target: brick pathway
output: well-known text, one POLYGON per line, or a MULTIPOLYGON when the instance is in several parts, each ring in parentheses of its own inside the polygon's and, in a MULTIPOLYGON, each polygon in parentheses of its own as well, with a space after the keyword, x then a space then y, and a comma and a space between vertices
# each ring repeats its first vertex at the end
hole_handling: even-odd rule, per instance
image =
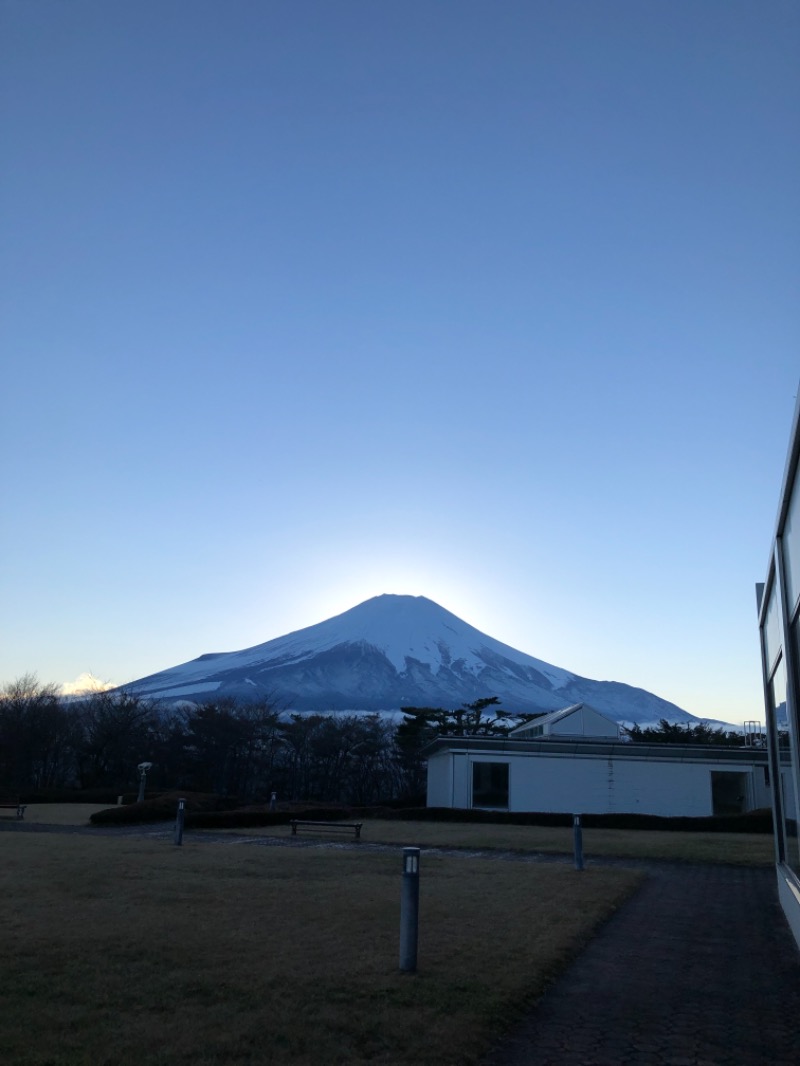
POLYGON ((778 904, 774 870, 761 868, 652 864, 645 885, 600 931, 584 952, 533 1008, 532 1014, 485 1059, 484 1066, 725 1066, 800 1066, 800 955, 778 904))
MULTIPOLYGON (((532 1008, 532 1013, 485 1058, 482 1066, 800 1066, 800 955, 778 904, 774 869, 598 859, 597 864, 642 867, 648 874, 642 887, 599 931, 580 956, 532 1008)), ((41 825, 3 820, 0 831, 137 835, 172 838, 172 826, 136 826, 112 829, 41 825)), ((398 850, 394 846, 203 834, 204 841, 243 845, 398 850)), ((523 862, 569 862, 568 856, 456 851, 451 854, 523 862)))

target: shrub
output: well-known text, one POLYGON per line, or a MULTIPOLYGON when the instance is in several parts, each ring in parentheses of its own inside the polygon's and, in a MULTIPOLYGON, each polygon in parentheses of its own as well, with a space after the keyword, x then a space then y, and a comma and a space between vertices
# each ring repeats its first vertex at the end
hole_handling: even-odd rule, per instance
MULTIPOLYGON (((697 817, 669 817, 630 813, 582 815, 582 825, 587 828, 630 829, 643 829, 669 831, 772 833, 772 811, 765 809, 740 815, 697 817)), ((572 814, 551 812, 517 812, 454 808, 430 808, 426 807, 392 812, 393 817, 407 820, 485 823, 568 827, 572 825, 572 814)))
MULTIPOLYGON (((150 798, 141 804, 134 802, 100 811, 91 816, 91 824, 108 826, 140 824, 174 820, 179 797, 185 796, 186 828, 238 828, 286 825, 294 818, 316 821, 369 820, 425 821, 484 824, 572 827, 573 814, 556 812, 516 812, 458 808, 424 807, 348 807, 340 804, 318 805, 299 803, 281 804, 278 810, 272 811, 265 805, 243 807, 238 799, 210 794, 171 792, 150 798)), ((668 817, 630 813, 581 815, 584 828, 595 828, 670 831, 772 834, 772 811, 765 809, 740 815, 701 817, 668 817)))
POLYGON ((316 821, 325 821, 348 820, 353 816, 353 810, 345 807, 316 807, 299 804, 284 806, 281 810, 271 811, 265 807, 254 807, 234 810, 220 811, 206 810, 187 813, 185 824, 187 828, 236 828, 287 825, 294 818, 316 821))
MULTIPOLYGON (((119 789, 105 788, 81 789, 45 789, 23 792, 20 797, 21 801, 27 804, 69 803, 102 804, 116 805, 119 794, 119 789)), ((136 801, 138 794, 137 791, 123 793, 123 803, 132 803, 136 801)), ((151 797, 156 794, 151 792, 151 797)))
POLYGON ((151 823, 174 820, 177 812, 179 798, 185 798, 185 812, 215 811, 238 806, 240 801, 211 794, 178 792, 168 792, 147 799, 142 803, 135 802, 120 806, 114 806, 91 815, 90 822, 97 826, 116 826, 151 823))

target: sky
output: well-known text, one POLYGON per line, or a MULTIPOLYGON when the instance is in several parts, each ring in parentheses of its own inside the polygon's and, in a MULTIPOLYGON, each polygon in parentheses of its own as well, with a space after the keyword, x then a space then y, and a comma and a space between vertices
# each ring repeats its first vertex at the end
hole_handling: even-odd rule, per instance
POLYGON ((117 685, 208 653, 243 649, 326 619, 380 593, 423 594, 500 641, 579 675, 641 686, 695 714, 735 722, 763 717, 754 584, 764 579, 800 374, 800 6, 788 0, 385 0, 0 0, 0 288, 2 295, 0 394, 0 684, 34 671, 43 682, 70 683, 85 673, 117 685))

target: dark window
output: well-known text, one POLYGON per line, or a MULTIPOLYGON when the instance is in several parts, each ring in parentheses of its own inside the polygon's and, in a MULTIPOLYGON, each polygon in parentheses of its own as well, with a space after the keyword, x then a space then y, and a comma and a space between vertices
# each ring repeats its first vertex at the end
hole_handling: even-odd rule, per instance
POLYGON ((732 815, 744 813, 747 808, 747 774, 742 772, 724 771, 711 771, 713 815, 732 815))
POLYGON ((509 763, 473 762, 473 790, 472 803, 473 807, 494 808, 509 808, 509 763))

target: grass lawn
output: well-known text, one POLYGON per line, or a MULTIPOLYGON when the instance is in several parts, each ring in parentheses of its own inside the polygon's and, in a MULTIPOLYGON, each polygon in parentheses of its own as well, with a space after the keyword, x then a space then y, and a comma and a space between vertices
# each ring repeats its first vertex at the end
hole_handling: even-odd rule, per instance
POLYGON ((7 1066, 262 1066, 273 1063, 334 1064, 468 1064, 477 1062, 493 1038, 514 1020, 639 882, 638 872, 607 868, 589 869, 422 856, 419 974, 398 973, 400 856, 356 850, 260 848, 187 840, 182 848, 150 839, 4 833, 0 835, 0 885, 5 926, 0 991, 4 1007, 0 1038, 0 1060, 7 1066))
MULTIPOLYGON (((775 861, 772 835, 765 834, 734 834, 637 830, 583 829, 584 854, 587 861, 596 856, 752 865, 772 865, 775 861)), ((362 838, 366 842, 428 847, 456 847, 470 849, 491 849, 573 854, 573 830, 569 828, 458 823, 370 820, 363 823, 362 838)), ((288 837, 291 831, 288 826, 229 830, 234 833, 288 837)))
MULTIPOLYGON (((775 862, 773 840, 770 834, 737 834, 635 830, 583 829, 584 852, 588 862, 594 856, 751 865, 771 865, 775 862)), ((572 828, 567 828, 460 823, 368 820, 364 824, 361 838, 368 842, 429 847, 456 847, 470 849, 492 849, 571 854, 573 847, 572 828)), ((25 822, 65 825, 88 825, 90 815, 98 810, 106 809, 107 805, 73 804, 36 804, 27 807, 25 822)), ((211 831, 260 836, 288 837, 292 830, 287 826, 211 831)), ((169 829, 170 823, 163 823, 162 828, 169 829)))
POLYGON ((108 808, 108 804, 103 805, 74 803, 64 803, 58 804, 53 803, 49 804, 32 804, 27 806, 24 818, 25 822, 32 823, 62 825, 88 825, 90 817, 94 812, 108 808))

